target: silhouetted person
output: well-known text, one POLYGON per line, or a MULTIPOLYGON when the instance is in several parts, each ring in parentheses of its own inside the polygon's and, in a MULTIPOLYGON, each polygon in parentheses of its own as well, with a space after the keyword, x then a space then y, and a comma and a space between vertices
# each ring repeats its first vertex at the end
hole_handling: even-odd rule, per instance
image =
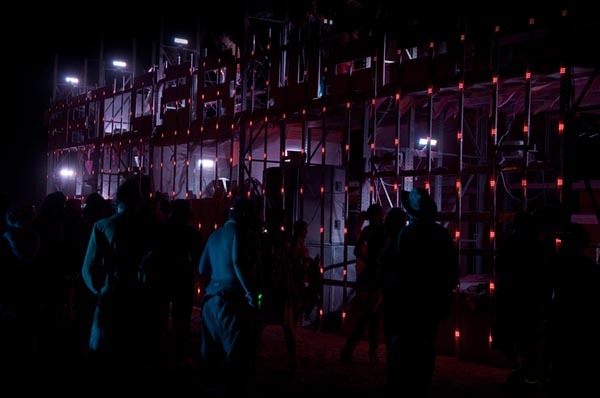
POLYGON ((547 302, 548 287, 547 282, 548 268, 545 245, 541 238, 540 218, 525 212, 515 213, 513 231, 504 241, 499 243, 496 265, 495 295, 494 346, 505 354, 513 371, 509 376, 507 387, 519 388, 527 384, 537 384, 543 373, 543 353, 545 309, 547 302))
POLYGON ((68 260, 65 233, 66 209, 65 211, 66 197, 60 190, 47 195, 44 199, 39 213, 33 224, 33 229, 39 233, 40 239, 40 249, 38 256, 37 278, 45 283, 39 285, 40 289, 39 294, 43 301, 40 310, 40 316, 41 320, 39 324, 40 332, 39 351, 42 359, 54 364, 64 359, 63 348, 60 338, 63 312, 65 305, 66 292, 68 287, 66 276, 68 269, 68 260))
POLYGON ((399 309, 394 305, 396 304, 394 299, 397 294, 398 285, 401 283, 403 271, 401 264, 401 260, 397 250, 398 234, 406 224, 408 217, 406 213, 400 208, 393 208, 388 211, 384 222, 384 226, 386 238, 383 250, 379 259, 381 272, 382 287, 383 309, 384 332, 386 347, 386 366, 390 374, 395 374, 399 365, 399 359, 397 349, 398 340, 400 336, 402 327, 405 326, 403 319, 398 316, 399 309))
POLYGON ((284 273, 285 293, 283 315, 283 326, 286 343, 290 360, 290 372, 295 373, 297 368, 296 347, 296 341, 297 329, 303 315, 316 304, 313 297, 308 297, 308 267, 312 261, 308 254, 308 250, 304 244, 308 229, 307 223, 303 220, 299 220, 294 223, 288 254, 287 260, 283 265, 285 268, 284 273))
POLYGON ((142 199, 138 179, 128 179, 118 188, 116 198, 118 209, 115 215, 100 220, 94 224, 82 269, 82 276, 87 287, 98 298, 90 336, 90 353, 99 373, 108 377, 107 381, 112 381, 111 376, 134 378, 142 368, 150 366, 153 359, 147 353, 155 351, 154 342, 148 340, 146 327, 148 315, 145 311, 148 304, 144 282, 143 270, 139 267, 149 250, 150 234, 147 217, 141 212, 142 199))
POLYGON ((384 215, 382 207, 378 204, 372 204, 367 210, 369 225, 362 229, 355 247, 354 253, 357 258, 363 261, 365 265, 358 275, 355 300, 358 300, 356 321, 341 352, 341 360, 345 362, 351 362, 354 349, 363 335, 366 328, 368 328, 369 352, 370 361, 376 361, 377 350, 379 343, 379 326, 382 316, 379 261, 385 240, 385 236, 383 220, 384 215))
POLYGON ((306 237, 308 233, 308 225, 304 220, 299 220, 294 223, 290 246, 290 260, 294 265, 291 269, 295 288, 301 299, 300 306, 302 313, 298 314, 304 324, 309 324, 314 320, 311 318, 315 309, 321 298, 321 288, 320 259, 318 254, 315 258, 310 257, 308 249, 305 244, 306 237))
POLYGON ((265 269, 265 286, 261 290, 264 299, 262 311, 262 320, 264 324, 274 324, 282 326, 290 363, 290 369, 293 373, 296 368, 296 359, 295 326, 299 309, 301 305, 301 291, 299 286, 294 283, 292 269, 294 265, 290 258, 290 232, 283 226, 287 225, 285 211, 279 208, 271 208, 267 215, 267 225, 263 248, 263 262, 265 269))
MULTIPOLYGON (((77 251, 78 257, 79 271, 81 271, 81 266, 83 263, 93 228, 95 223, 101 219, 112 215, 112 211, 110 208, 110 202, 105 200, 99 193, 93 192, 85 198, 82 218, 81 235, 78 241, 81 245, 77 251)), ((77 319, 79 324, 80 332, 80 339, 85 351, 89 348, 89 337, 93 316, 97 301, 97 297, 88 289, 80 273, 76 283, 76 297, 77 319)))
POLYGON ((7 209, 5 218, 7 227, 5 232, 0 235, 0 364, 5 372, 10 369, 21 371, 33 367, 37 358, 34 341, 37 331, 37 312, 39 308, 40 299, 38 295, 36 261, 40 246, 40 239, 38 233, 30 228, 35 215, 35 210, 31 205, 7 209))
POLYGON ((190 225, 191 211, 189 201, 182 199, 178 199, 173 202, 171 213, 161 234, 161 240, 157 244, 157 254, 160 264, 164 297, 163 310, 164 310, 163 327, 167 325, 169 314, 170 316, 174 341, 176 364, 181 365, 189 361, 189 350, 190 328, 194 294, 195 268, 199 261, 201 253, 201 240, 200 233, 190 225))
POLYGON ((202 321, 201 330, 202 338, 200 355, 203 367, 210 381, 217 383, 217 388, 227 389, 242 389, 247 379, 253 377, 253 356, 249 345, 255 344, 256 340, 255 336, 250 336, 251 332, 250 315, 257 304, 257 294, 252 288, 253 257, 250 252, 257 248, 250 246, 246 240, 252 227, 256 221, 256 212, 251 201, 239 198, 233 205, 230 212, 230 218, 225 224, 210 235, 199 263, 199 272, 206 282, 202 311, 202 321))
POLYGON ((552 319, 552 397, 587 396, 597 388, 597 379, 600 369, 597 359, 600 355, 600 329, 598 318, 600 311, 600 266, 584 253, 584 249, 589 245, 589 235, 583 225, 572 223, 563 228, 559 236, 561 240, 557 256, 553 265, 554 275, 554 287, 552 319))
POLYGON ((398 238, 399 267, 395 277, 386 280, 390 289, 394 289, 395 294, 388 295, 390 304, 395 310, 395 315, 404 325, 397 330, 397 338, 392 343, 390 349, 398 366, 391 368, 388 374, 387 386, 390 393, 403 392, 415 397, 425 397, 430 394, 431 380, 435 362, 435 342, 439 323, 449 315, 454 296, 454 291, 459 283, 459 261, 457 251, 450 233, 445 228, 434 221, 438 206, 429 195, 428 191, 422 188, 414 188, 410 192, 402 191, 401 196, 402 204, 409 217, 409 224, 400 231, 398 238))

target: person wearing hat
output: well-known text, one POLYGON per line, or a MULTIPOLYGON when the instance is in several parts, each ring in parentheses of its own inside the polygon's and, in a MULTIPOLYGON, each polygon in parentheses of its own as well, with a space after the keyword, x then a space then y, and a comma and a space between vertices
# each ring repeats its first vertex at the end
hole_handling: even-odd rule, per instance
POLYGON ((387 319, 388 329, 387 387, 392 393, 407 392, 416 396, 428 396, 435 362, 435 341, 439 323, 449 315, 455 289, 459 283, 459 259, 452 237, 446 228, 434 221, 437 210, 437 205, 424 188, 414 188, 410 192, 402 191, 401 202, 409 218, 409 223, 399 233, 397 243, 398 266, 386 273, 384 290, 396 293, 386 296, 386 316, 391 314, 392 319, 387 319))

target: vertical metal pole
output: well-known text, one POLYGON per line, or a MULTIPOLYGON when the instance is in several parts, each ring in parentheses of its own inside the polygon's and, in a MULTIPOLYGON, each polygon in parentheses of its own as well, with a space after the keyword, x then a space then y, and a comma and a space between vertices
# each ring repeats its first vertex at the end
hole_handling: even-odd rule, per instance
POLYGON ((301 161, 299 177, 299 190, 298 213, 298 217, 300 220, 304 220, 304 184, 306 167, 307 157, 307 137, 308 131, 306 115, 306 102, 302 110, 301 129, 301 161))
MULTIPOLYGON (((123 122, 124 116, 124 107, 125 87, 124 80, 123 81, 123 86, 121 92, 121 99, 120 122, 120 136, 118 156, 117 158, 118 160, 117 170, 118 174, 117 175, 117 186, 120 186, 121 169, 120 171, 122 148, 123 150, 122 144, 123 130, 124 120, 123 122)), ((122 78, 124 79, 124 74, 122 78)), ((129 118, 129 115, 126 116, 129 118)))
POLYGON ((104 161, 105 153, 104 151, 105 145, 103 142, 100 146, 100 172, 98 177, 100 178, 100 192, 103 197, 104 197, 104 189, 103 191, 104 185, 104 161))
POLYGON ((371 199, 371 203, 375 203, 379 202, 379 190, 376 191, 376 182, 378 176, 374 160, 376 155, 377 135, 377 107, 376 103, 377 97, 377 85, 378 81, 377 64, 377 54, 373 55, 372 76, 372 83, 373 95, 371 103, 372 107, 372 131, 371 135, 372 139, 371 144, 371 187, 370 187, 372 195, 371 199))
POLYGON ((523 154, 522 163, 523 175, 521 183, 523 195, 523 211, 528 211, 528 190, 527 186, 528 180, 529 151, 531 126, 531 101, 532 93, 531 89, 532 85, 531 80, 531 70, 530 55, 532 44, 534 38, 535 20, 532 16, 529 20, 529 34, 528 49, 526 57, 525 86, 524 111, 523 138, 523 154))
MULTIPOLYGON (((230 142, 229 165, 229 177, 228 196, 231 198, 233 194, 233 175, 234 153, 234 130, 235 126, 233 121, 230 126, 230 142)), ((243 160, 241 157, 238 164, 240 168, 243 160)), ((241 192, 238 188, 238 196, 241 192)), ((242 147, 241 141, 239 146, 242 147)))
MULTIPOLYGON (((175 199, 176 191, 175 192, 176 187, 177 157, 177 152, 178 146, 177 141, 179 122, 179 112, 180 108, 179 103, 180 99, 176 99, 175 103, 176 103, 175 115, 176 119, 176 126, 173 132, 173 159, 172 164, 173 168, 172 179, 172 196, 171 194, 172 199, 175 199)), ((176 84, 179 85, 179 83, 176 84)))
POLYGON ((163 187, 164 167, 164 133, 161 133, 160 141, 160 172, 159 187, 158 191, 162 193, 163 191, 163 187))
MULTIPOLYGON (((216 103, 217 109, 217 121, 215 127, 215 161, 214 178, 215 190, 217 189, 219 180, 218 166, 219 156, 219 145, 221 122, 221 104, 222 104, 220 95, 220 91, 217 91, 217 99, 216 103)), ((219 58, 217 65, 217 75, 218 77, 220 73, 221 69, 221 61, 219 58)), ((217 76, 217 82, 219 79, 217 76)))
MULTIPOLYGON (((490 209, 489 244, 490 248, 490 277, 489 288, 490 296, 494 297, 494 289, 496 277, 496 241, 497 217, 497 169, 496 156, 498 149, 498 140, 497 136, 498 122, 499 71, 499 42, 500 26, 495 24, 491 42, 491 62, 492 82, 491 105, 488 117, 489 122, 488 147, 488 163, 490 167, 488 178, 489 187, 490 209)), ((491 328, 488 331, 488 347, 491 348, 491 339, 492 333, 491 328)))
POLYGON ((459 67, 458 96, 458 129, 456 137, 457 143, 457 162, 456 166, 457 170, 456 189, 456 219, 455 242, 459 256, 461 253, 461 237, 462 215, 462 188, 463 166, 463 137, 465 112, 464 107, 465 71, 466 49, 465 41, 466 39, 466 32, 460 33, 460 45, 459 50, 461 53, 461 57, 459 67))
POLYGON ((285 168, 286 134, 286 114, 284 113, 280 120, 280 149, 279 147, 280 156, 279 164, 280 170, 280 190, 282 209, 286 209, 286 192, 285 186, 286 182, 285 173, 285 168))
POLYGON ((123 142, 119 140, 118 145, 118 149, 116 149, 117 167, 117 188, 120 186, 121 182, 120 180, 121 176, 121 158, 122 154, 123 142))
POLYGON ((376 119, 376 99, 374 96, 371 100, 369 111, 370 109, 369 115, 370 123, 369 121, 370 137, 370 157, 369 161, 370 167, 370 196, 369 203, 371 204, 377 202, 375 188, 376 177, 375 158, 375 149, 376 119))
POLYGON ((428 97, 427 116, 427 132, 426 161, 427 163, 425 189, 430 191, 431 187, 432 155, 432 147, 431 143, 433 131, 433 88, 434 72, 435 44, 432 40, 429 45, 430 55, 429 53, 430 63, 429 65, 430 69, 428 79, 429 79, 427 93, 428 97))
POLYGON ((52 160, 51 162, 52 157, 50 155, 50 149, 48 149, 47 153, 46 151, 47 156, 46 165, 46 182, 45 193, 46 195, 50 193, 50 191, 49 187, 50 181, 49 174, 52 169, 53 171, 52 164, 52 160))
POLYGON ((190 149, 191 133, 192 119, 194 112, 194 107, 196 103, 195 91, 196 87, 194 84, 193 76, 196 60, 194 56, 195 53, 192 53, 192 58, 190 63, 190 67, 188 71, 188 77, 190 84, 190 89, 187 100, 188 122, 186 133, 186 144, 185 165, 186 169, 185 174, 185 199, 193 199, 189 197, 190 188, 189 179, 190 157, 190 149))
MULTIPOLYGON (((395 128, 394 151, 394 183, 395 203, 395 207, 400 207, 400 163, 400 153, 401 123, 401 92, 400 90, 395 94, 396 108, 397 111, 395 128)), ((398 63, 400 62, 400 58, 398 55, 398 63)), ((401 50, 397 51, 400 53, 401 50)))
MULTIPOLYGON (((401 128, 402 109, 401 108, 401 90, 400 87, 395 95, 396 108, 397 112, 396 117, 395 131, 394 148, 394 183, 395 203, 395 207, 400 207, 400 192, 401 188, 400 179, 400 171, 401 167, 400 160, 400 150, 401 128)), ((400 69, 402 49, 397 49, 397 65, 396 65, 398 72, 400 69)), ((401 76, 399 76, 397 80, 401 81, 401 76)))
MULTIPOLYGON (((268 153, 269 114, 270 110, 270 102, 271 101, 267 100, 264 121, 264 128, 263 151, 263 176, 267 177, 266 176, 267 171, 268 153)), ((262 196, 263 194, 263 221, 267 222, 266 221, 267 204, 266 185, 266 178, 263 178, 264 182, 262 196)), ((256 47, 255 37, 254 35, 252 41, 251 54, 253 65, 253 86, 256 82, 255 77, 254 62, 255 62, 254 58, 256 47)), ((254 101, 255 91, 253 91, 252 100, 252 107, 254 110, 254 101)))
POLYGON ((562 16, 561 21, 562 33, 560 39, 560 97, 559 122, 558 131, 561 144, 561 158, 560 171, 557 183, 559 189, 560 207, 560 220, 562 224, 566 224, 570 222, 571 216, 573 172, 574 166, 575 133, 572 128, 573 120, 574 97, 572 59, 572 20, 569 10, 564 9, 561 14, 562 16))
POLYGON ((204 82, 206 66, 206 61, 202 60, 200 64, 198 75, 198 83, 199 81, 198 93, 200 97, 199 105, 199 109, 197 112, 200 119, 199 140, 200 153, 199 168, 199 179, 198 198, 202 200, 203 190, 203 181, 204 167, 203 163, 204 145, 205 111, 205 105, 204 82))
MULTIPOLYGON (((112 164, 113 148, 113 144, 111 141, 109 148, 109 171, 108 176, 109 174, 108 185, 108 190, 107 194, 109 199, 112 197, 111 194, 111 190, 112 170, 112 164)), ((112 138, 111 139, 115 136, 114 135, 110 137, 112 138)))
POLYGON ((348 234, 349 194, 349 184, 350 162, 350 145, 351 123, 351 102, 349 99, 346 103, 346 110, 344 128, 343 144, 342 153, 342 163, 345 172, 344 181, 343 222, 343 243, 344 247, 343 251, 342 290, 343 295, 342 300, 342 322, 346 318, 348 302, 347 288, 348 254, 349 247, 348 234))
MULTIPOLYGON (((247 153, 248 151, 248 179, 249 183, 247 193, 247 198, 250 199, 252 195, 253 184, 252 171, 252 155, 253 133, 253 116, 254 115, 250 114, 248 137, 247 141, 248 143, 247 153)), ((242 137, 244 142, 243 141, 245 147, 246 143, 245 134, 246 125, 245 127, 246 121, 244 117, 241 122, 240 131, 240 145, 242 145, 242 137)), ((240 183, 243 189, 244 183, 243 168, 240 172, 240 183)), ((241 155, 240 162, 241 168, 243 165, 243 160, 245 156, 246 150, 243 155, 241 155)))
POLYGON ((151 184, 150 192, 149 194, 151 199, 152 193, 155 187, 154 184, 154 166, 155 144, 154 138, 157 119, 156 114, 157 105, 158 101, 158 95, 157 72, 156 68, 153 68, 152 75, 152 88, 151 95, 152 95, 150 108, 151 122, 151 128, 148 134, 148 149, 149 165, 148 174, 150 178, 151 184))
MULTIPOLYGON (((322 121, 321 144, 321 175, 320 198, 320 262, 321 260, 320 268, 321 276, 323 276, 324 266, 325 225, 325 180, 327 172, 326 165, 326 113, 327 109, 325 105, 322 106, 322 121)), ((323 293, 318 304, 319 312, 319 320, 321 320, 323 313, 323 293)), ((321 285, 321 292, 323 288, 321 285)))

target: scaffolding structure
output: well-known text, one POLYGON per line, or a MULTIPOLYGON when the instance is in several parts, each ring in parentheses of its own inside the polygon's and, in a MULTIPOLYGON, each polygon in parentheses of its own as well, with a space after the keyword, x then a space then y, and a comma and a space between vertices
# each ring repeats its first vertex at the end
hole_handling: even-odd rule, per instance
MULTIPOLYGON (((308 241, 312 254, 320 254, 325 293, 318 314, 339 311, 344 319, 356 270, 351 248, 360 229, 359 214, 371 203, 381 203, 385 210, 399 205, 400 191, 419 186, 428 189, 439 207, 438 219, 452 232, 459 250, 463 275, 485 275, 489 293, 493 294, 496 245, 516 211, 556 207, 562 223, 574 218, 573 192, 586 187, 594 204, 593 190, 599 188, 600 173, 582 174, 576 165, 576 150, 582 140, 593 142, 593 133, 582 137, 581 120, 596 120, 600 106, 599 64, 572 51, 572 43, 600 25, 565 10, 556 10, 552 17, 470 19, 459 17, 441 21, 402 19, 388 11, 354 27, 325 14, 294 25, 284 9, 268 18, 253 16, 250 9, 246 16, 246 30, 240 53, 203 51, 200 45, 176 58, 165 56, 145 74, 118 78, 111 84, 55 97, 49 111, 48 193, 58 189, 73 197, 99 192, 106 198, 113 197, 122 179, 134 174, 150 176, 153 192, 164 192, 170 197, 201 201, 222 192, 229 198, 243 196, 263 202, 265 212, 277 207, 288 213, 285 229, 298 219, 309 221, 308 241)), ((590 223, 598 224, 600 212, 595 205, 590 223)), ((198 228, 214 228, 218 225, 200 219, 198 228)), ((461 325, 456 320, 454 337, 459 340, 461 325)))

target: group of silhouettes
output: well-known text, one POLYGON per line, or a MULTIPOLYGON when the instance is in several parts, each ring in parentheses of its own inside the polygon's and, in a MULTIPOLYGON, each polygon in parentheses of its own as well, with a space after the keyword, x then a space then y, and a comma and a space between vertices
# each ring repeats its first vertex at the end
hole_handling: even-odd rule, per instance
MULTIPOLYGON (((264 325, 271 323, 282 325, 292 375, 297 372, 296 334, 298 326, 311 317, 321 298, 321 259, 310 256, 305 243, 309 225, 301 219, 289 225, 283 210, 272 209, 261 224, 260 206, 250 199, 238 199, 228 204, 228 220, 205 240, 191 224, 190 201, 148 195, 142 179, 132 177, 119 186, 114 207, 97 193, 87 196, 82 213, 80 204, 58 191, 47 196, 38 215, 33 206, 7 208, 0 240, 1 351, 3 364, 22 371, 34 365, 44 369, 60 359, 76 363, 77 354, 85 353, 90 373, 107 380, 132 379, 132 369, 147 375, 170 366, 189 369, 196 360, 206 383, 219 393, 242 392, 256 377, 256 358, 264 325), (190 332, 194 301, 201 291, 200 355, 191 352, 190 332)), ((386 350, 386 393, 426 397, 430 392, 436 354, 436 336, 441 322, 449 316, 456 299, 460 272, 458 252, 450 232, 436 220, 437 205, 423 187, 401 193, 402 208, 391 208, 385 215, 382 206, 376 203, 367 208, 368 225, 361 230, 354 251, 358 265, 351 304, 353 321, 339 359, 351 363, 354 349, 368 329, 369 359, 376 362, 380 336, 378 327, 381 322, 386 350)), ((557 395, 593 378, 585 357, 598 354, 599 331, 595 318, 600 313, 599 274, 597 263, 583 253, 590 239, 580 224, 570 224, 555 235, 531 213, 517 213, 513 232, 499 245, 493 304, 494 347, 505 353, 513 369, 509 383, 537 384, 550 372, 557 395)))

